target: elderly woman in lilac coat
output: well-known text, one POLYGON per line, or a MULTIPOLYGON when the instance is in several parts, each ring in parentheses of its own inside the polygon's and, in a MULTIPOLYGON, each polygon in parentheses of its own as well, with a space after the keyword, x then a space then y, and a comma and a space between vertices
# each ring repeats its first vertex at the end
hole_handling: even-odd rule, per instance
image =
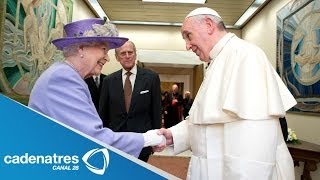
POLYGON ((96 74, 100 73, 103 66, 109 59, 107 50, 119 47, 127 41, 127 38, 117 37, 118 33, 114 25, 105 22, 101 19, 87 19, 67 24, 64 28, 67 36, 65 37, 51 41, 56 46, 58 50, 62 50, 65 58, 64 62, 59 62, 55 63, 44 72, 42 74, 37 81, 34 86, 31 93, 29 103, 29 107, 62 123, 116 148, 137 157, 143 147, 156 145, 162 143, 164 138, 158 135, 154 129, 142 134, 128 132, 116 133, 107 128, 103 128, 102 121, 99 116, 91 99, 90 92, 84 79, 96 74))

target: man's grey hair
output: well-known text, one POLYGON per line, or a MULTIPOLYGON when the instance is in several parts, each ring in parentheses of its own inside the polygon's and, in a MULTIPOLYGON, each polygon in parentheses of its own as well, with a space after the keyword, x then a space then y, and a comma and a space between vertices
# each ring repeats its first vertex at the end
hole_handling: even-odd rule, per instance
MULTIPOLYGON (((127 41, 126 44, 128 42, 132 44, 135 55, 136 53, 136 48, 135 44, 131 41, 127 41)), ((115 55, 117 56, 119 52, 119 50, 121 47, 117 48, 115 48, 115 55)))
POLYGON ((216 23, 219 30, 226 30, 226 29, 225 25, 223 21, 220 17, 212 15, 198 15, 191 17, 192 18, 200 23, 206 19, 204 18, 209 18, 215 23, 216 23))

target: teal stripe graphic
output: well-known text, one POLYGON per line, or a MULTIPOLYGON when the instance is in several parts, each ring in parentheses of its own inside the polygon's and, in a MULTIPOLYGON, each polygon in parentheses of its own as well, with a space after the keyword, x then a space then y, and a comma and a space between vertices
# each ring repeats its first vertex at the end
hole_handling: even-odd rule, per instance
POLYGON ((177 178, 139 160, 109 146, 105 145, 82 134, 64 126, 51 119, 40 114, 0 94, 0 116, 1 122, 0 131, 1 135, 0 154, 0 180, 31 179, 59 180, 66 179, 88 179, 92 180, 97 179, 149 179, 153 180, 164 179, 177 179, 177 178))

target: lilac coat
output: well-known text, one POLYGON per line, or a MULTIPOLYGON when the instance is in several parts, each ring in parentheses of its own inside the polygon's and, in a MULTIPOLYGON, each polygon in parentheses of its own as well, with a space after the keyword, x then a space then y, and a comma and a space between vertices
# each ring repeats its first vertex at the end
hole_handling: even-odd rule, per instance
POLYGON ((99 116, 92 101, 88 87, 86 83, 77 72, 64 62, 57 62, 49 68, 39 77, 32 90, 28 106, 35 110, 59 121, 66 125, 71 127, 120 150, 137 157, 143 147, 144 141, 142 134, 129 132, 117 133, 107 128, 103 128, 102 121, 99 116))

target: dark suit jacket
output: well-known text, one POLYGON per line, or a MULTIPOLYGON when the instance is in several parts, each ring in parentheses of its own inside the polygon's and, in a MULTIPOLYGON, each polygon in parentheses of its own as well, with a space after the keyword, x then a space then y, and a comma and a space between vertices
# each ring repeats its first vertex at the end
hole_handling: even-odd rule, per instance
POLYGON ((191 98, 184 98, 183 101, 183 116, 184 120, 188 115, 189 117, 189 112, 193 103, 193 99, 191 98))
POLYGON ((281 128, 283 136, 285 141, 287 141, 288 135, 288 129, 287 122, 285 117, 281 118, 279 118, 281 128))
POLYGON ((175 93, 177 94, 170 93, 169 96, 169 101, 170 103, 167 109, 168 113, 168 120, 165 124, 165 127, 168 128, 169 128, 179 123, 182 119, 182 112, 183 98, 181 94, 179 93, 175 93), (172 100, 175 99, 179 101, 174 104, 172 104, 172 100))
POLYGON ((161 127, 161 99, 160 80, 158 74, 152 71, 138 67, 137 68, 137 73, 132 94, 131 104, 128 113, 126 112, 122 79, 122 69, 116 72, 107 76, 104 80, 101 92, 99 112, 100 116, 103 121, 103 125, 117 132, 136 132, 143 133, 152 129, 157 129, 161 127))
POLYGON ((94 77, 90 77, 86 79, 85 80, 86 84, 87 83, 91 96, 93 102, 95 106, 97 111, 99 110, 99 103, 101 88, 103 83, 103 79, 107 76, 103 74, 100 74, 100 80, 99 87, 97 87, 93 78, 94 77))

